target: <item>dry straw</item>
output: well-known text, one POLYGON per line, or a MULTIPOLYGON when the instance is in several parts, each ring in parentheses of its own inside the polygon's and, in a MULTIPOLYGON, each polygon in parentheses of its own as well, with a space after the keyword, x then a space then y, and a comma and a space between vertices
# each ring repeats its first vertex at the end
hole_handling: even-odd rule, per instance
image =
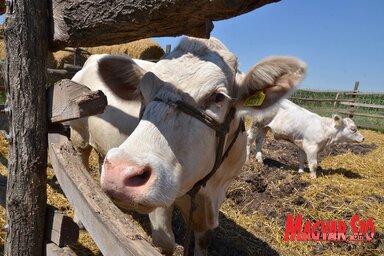
MULTIPOLYGON (((317 180, 310 179, 308 173, 298 176, 295 170, 284 172, 285 178, 268 182, 269 189, 273 191, 285 184, 294 184, 298 178, 309 184, 303 189, 293 190, 291 195, 283 197, 275 195, 272 200, 261 203, 259 207, 252 212, 247 211, 251 204, 258 203, 254 200, 244 205, 239 206, 229 198, 225 201, 221 209, 221 226, 214 231, 218 239, 225 238, 246 255, 253 255, 264 252, 261 248, 266 245, 282 255, 380 255, 384 255, 383 240, 381 244, 373 243, 346 243, 310 242, 287 242, 283 240, 285 228, 284 221, 288 208, 291 214, 302 214, 304 219, 317 220, 342 220, 347 221, 354 214, 358 214, 363 220, 371 216, 374 220, 376 231, 383 234, 384 230, 384 173, 384 134, 366 130, 362 132, 366 139, 365 143, 374 144, 378 147, 365 155, 356 155, 349 152, 334 156, 328 156, 321 162, 321 166, 324 171, 317 180), (306 204, 299 205, 292 203, 297 197, 302 197, 306 204), (347 172, 358 174, 355 178, 348 177, 347 172), (276 211, 276 216, 267 214, 276 211), (240 228, 244 230, 242 232, 234 231, 240 228), (258 243, 254 241, 263 241, 267 243, 258 243)), ((73 210, 55 180, 52 169, 48 167, 48 202, 62 210, 69 216, 73 216, 73 210)), ((80 237, 79 244, 72 247, 79 255, 100 255, 99 250, 88 234, 84 230, 80 237)), ((6 139, 0 138, 0 151, 2 158, 0 169, 0 173, 4 178, 7 174, 6 168, 7 144, 6 139)), ((262 167, 253 160, 245 164, 243 169, 244 173, 257 174, 262 172, 262 167)), ((91 168, 93 177, 98 180, 98 162, 97 155, 93 153, 91 159, 91 168)), ((242 183, 235 181, 230 188, 228 194, 236 188, 244 191, 249 194, 250 188, 242 183)), ((5 226, 5 210, 2 204, 0 208, 0 226, 5 226)), ((0 237, 0 243, 4 244, 5 233, 1 230, 0 237)), ((218 255, 214 250, 210 255, 218 255)))

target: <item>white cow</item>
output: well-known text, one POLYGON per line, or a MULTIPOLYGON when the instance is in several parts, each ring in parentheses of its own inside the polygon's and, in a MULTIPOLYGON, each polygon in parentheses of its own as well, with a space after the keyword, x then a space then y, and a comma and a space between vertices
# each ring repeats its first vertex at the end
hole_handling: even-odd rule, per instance
POLYGON ((184 219, 188 221, 191 198, 187 193, 193 188, 195 184, 210 173, 215 163, 218 140, 217 133, 223 134, 223 151, 230 149, 227 156, 195 196, 196 207, 192 215, 192 229, 195 233, 195 255, 203 255, 207 253, 208 239, 211 230, 218 226, 219 209, 225 197, 226 190, 231 180, 239 174, 246 157, 246 133, 241 131, 241 116, 249 112, 266 108, 287 95, 304 76, 306 68, 304 63, 292 57, 270 57, 253 66, 247 74, 239 73, 237 58, 223 46, 221 42, 214 38, 208 39, 184 38, 175 50, 157 63, 148 66, 123 56, 101 56, 89 61, 73 80, 88 85, 92 89, 106 89, 109 105, 104 115, 87 118, 73 125, 77 145, 91 144, 103 155, 107 151, 101 173, 101 185, 104 190, 119 206, 143 213, 149 213, 154 244, 162 248, 165 253, 171 254, 174 249, 175 241, 171 224, 172 210, 174 205, 180 208, 184 219), (141 100, 143 108, 142 118, 137 125, 141 100), (228 124, 228 131, 223 130, 223 122, 228 124), (233 119, 229 118, 235 112, 233 119))
POLYGON ((247 154, 249 160, 250 148, 253 142, 256 141, 256 159, 261 163, 263 162, 261 150, 263 141, 268 130, 271 130, 275 138, 290 141, 299 147, 299 173, 303 173, 305 158, 306 156, 312 179, 316 178, 317 162, 318 154, 329 146, 336 143, 345 143, 360 142, 364 141, 364 137, 358 131, 354 122, 349 118, 342 119, 339 115, 334 115, 330 118, 322 117, 299 106, 288 100, 283 100, 278 104, 273 105, 268 112, 260 119, 256 112, 252 126, 248 131, 247 154))

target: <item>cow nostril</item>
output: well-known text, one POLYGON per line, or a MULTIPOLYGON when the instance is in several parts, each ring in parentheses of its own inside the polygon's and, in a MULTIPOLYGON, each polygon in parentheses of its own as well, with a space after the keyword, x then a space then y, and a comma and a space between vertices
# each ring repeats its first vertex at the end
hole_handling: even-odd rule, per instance
POLYGON ((141 186, 147 183, 151 176, 152 172, 152 170, 150 166, 147 165, 141 168, 138 168, 137 172, 134 173, 134 174, 127 177, 126 178, 124 182, 126 186, 132 187, 136 187, 141 186))

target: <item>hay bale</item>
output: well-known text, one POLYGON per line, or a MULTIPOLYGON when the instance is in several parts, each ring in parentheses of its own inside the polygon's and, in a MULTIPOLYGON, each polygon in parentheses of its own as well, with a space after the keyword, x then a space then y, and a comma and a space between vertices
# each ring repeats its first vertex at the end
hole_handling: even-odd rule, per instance
POLYGON ((93 54, 101 54, 105 53, 108 54, 126 54, 132 58, 148 60, 152 60, 154 61, 158 60, 163 56, 165 52, 157 42, 151 39, 142 39, 133 42, 116 45, 108 46, 89 47, 85 49, 93 54))
MULTIPOLYGON (((132 42, 123 44, 108 46, 103 46, 83 48, 93 54, 125 54, 133 58, 140 59, 155 61, 159 60, 164 54, 164 51, 159 44, 155 41, 151 39, 143 39, 136 41, 132 42)), ((66 51, 58 51, 56 52, 49 52, 47 58, 47 67, 54 69, 63 69, 65 64, 74 64, 74 53, 66 51)), ((0 61, 5 59, 6 54, 4 38, 3 33, 3 26, 0 25, 0 61)), ((50 75, 48 78, 48 84, 52 84, 57 81, 61 79, 68 78, 72 78, 60 75, 50 75)), ((81 54, 80 61, 82 66, 88 57, 86 54, 81 54)), ((2 72, 0 72, 0 87, 4 87, 2 72)))

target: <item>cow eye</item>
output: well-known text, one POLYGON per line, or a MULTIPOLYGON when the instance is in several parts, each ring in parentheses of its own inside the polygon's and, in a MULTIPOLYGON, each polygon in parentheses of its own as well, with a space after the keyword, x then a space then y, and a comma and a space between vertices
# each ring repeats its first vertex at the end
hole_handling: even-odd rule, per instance
POLYGON ((350 129, 352 133, 356 133, 357 132, 357 128, 355 127, 351 127, 350 129))
POLYGON ((215 103, 219 103, 223 101, 225 98, 225 96, 221 93, 215 93, 213 96, 213 100, 215 103))

